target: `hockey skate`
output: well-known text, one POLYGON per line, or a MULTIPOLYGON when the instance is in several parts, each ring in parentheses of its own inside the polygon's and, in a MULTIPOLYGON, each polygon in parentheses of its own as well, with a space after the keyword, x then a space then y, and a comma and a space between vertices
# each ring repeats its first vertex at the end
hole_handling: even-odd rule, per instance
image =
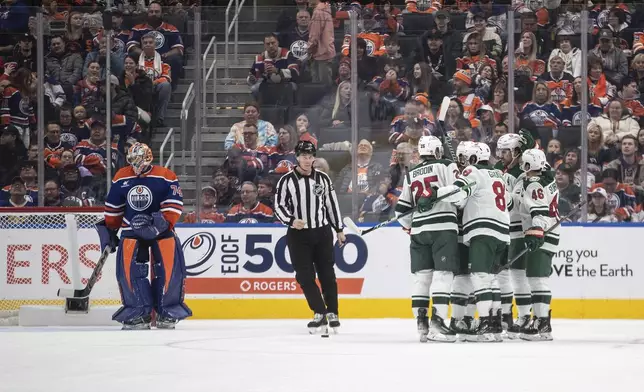
POLYGON ((507 328, 507 334, 509 339, 519 339, 523 333, 525 333, 530 326, 531 322, 531 318, 529 314, 518 318, 512 325, 507 328))
POLYGON ((493 335, 496 342, 503 342, 503 330, 502 313, 501 309, 498 309, 496 315, 491 315, 493 335))
POLYGON ((156 328, 159 329, 167 329, 171 330, 175 329, 176 325, 177 324, 179 320, 170 318, 166 318, 158 317, 156 321, 156 328))
POLYGON ((448 327, 446 325, 444 321, 437 313, 436 308, 432 308, 432 315, 430 324, 429 329, 428 339, 435 342, 441 342, 452 343, 456 341, 457 339, 456 333, 448 327))
POLYGON ((122 323, 122 330, 150 330, 151 328, 150 323, 151 325, 151 316, 147 315, 149 316, 140 317, 130 320, 126 321, 122 323))
POLYGON ((337 334, 338 332, 339 327, 341 326, 338 315, 334 313, 327 313, 326 317, 328 322, 329 327, 333 330, 334 334, 337 334))
POLYGON ((468 341, 475 342, 485 342, 483 343, 491 342, 495 342, 493 322, 491 315, 486 317, 479 317, 479 324, 474 333, 474 334, 468 336, 468 341), (469 340, 470 337, 473 340, 469 340))
POLYGON ((457 340, 460 342, 466 342, 466 336, 470 333, 469 329, 471 324, 471 318, 468 320, 464 319, 458 319, 452 318, 450 324, 450 328, 453 332, 457 334, 457 340))
POLYGON ((521 339, 528 341, 552 341, 553 339, 552 335, 551 318, 551 311, 549 311, 548 317, 544 317, 536 318, 533 322, 531 326, 521 335, 521 339))
POLYGON ((326 316, 324 314, 316 313, 315 312, 313 320, 309 322, 307 326, 310 334, 315 334, 319 332, 323 335, 328 334, 328 324, 326 316))
POLYGON ((419 335, 419 340, 423 343, 427 342, 428 338, 429 328, 429 322, 427 314, 427 308, 419 308, 418 310, 417 323, 417 327, 419 335))

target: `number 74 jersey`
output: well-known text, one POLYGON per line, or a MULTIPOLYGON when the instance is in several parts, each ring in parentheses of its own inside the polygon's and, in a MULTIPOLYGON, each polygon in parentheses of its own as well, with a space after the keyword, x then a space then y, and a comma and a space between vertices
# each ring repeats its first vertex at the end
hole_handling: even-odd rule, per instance
MULTIPOLYGON (((558 211, 558 202, 559 192, 553 177, 550 175, 542 175, 524 179, 519 209, 522 223, 522 227, 524 231, 532 227, 539 227, 546 231, 556 224, 559 218, 558 211)), ((556 252, 559 241, 559 226, 545 236, 544 244, 540 249, 551 252, 556 252)))

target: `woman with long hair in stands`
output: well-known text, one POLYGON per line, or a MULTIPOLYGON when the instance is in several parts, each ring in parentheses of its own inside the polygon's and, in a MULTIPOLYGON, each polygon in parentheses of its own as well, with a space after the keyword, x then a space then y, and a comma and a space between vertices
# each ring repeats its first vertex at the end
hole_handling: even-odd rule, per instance
POLYGON ((507 107, 508 96, 507 91, 507 86, 504 80, 500 79, 497 79, 496 83, 495 83, 491 93, 491 97, 486 101, 488 105, 494 109, 494 113, 495 119, 497 123, 503 121, 502 116, 502 108, 505 103, 507 107))
POLYGON ((335 99, 333 101, 332 106, 328 106, 324 108, 320 117, 320 124, 326 126, 337 127, 346 126, 350 126, 351 120, 350 103, 351 105, 351 82, 345 81, 340 83, 336 91, 335 99))
POLYGON ((588 141, 588 171, 597 176, 600 174, 603 166, 616 158, 615 152, 605 146, 603 134, 601 128, 595 123, 590 122, 587 127, 588 141))
MULTIPOLYGON (((573 92, 571 98, 564 100, 562 103, 563 126, 577 126, 581 125, 581 98, 582 90, 584 87, 588 89, 588 86, 583 85, 583 79, 580 77, 576 77, 573 83, 573 92)), ((596 99, 588 101, 587 114, 589 119, 600 115, 602 111, 601 103, 596 99)))
POLYGON ((304 113, 302 113, 297 116, 295 121, 294 128, 297 132, 299 140, 311 141, 317 149, 318 140, 316 136, 313 132, 311 122, 308 115, 304 113))
POLYGON ((545 82, 537 82, 534 87, 532 100, 526 103, 519 114, 519 118, 529 118, 538 127, 548 127, 556 129, 561 125, 561 118, 562 116, 560 106, 551 101, 551 94, 550 90, 545 82))
POLYGON ((293 127, 289 125, 286 125, 278 131, 278 142, 277 146, 273 147, 269 153, 268 159, 269 161, 269 173, 273 174, 284 174, 293 168, 297 163, 296 155, 294 150, 295 146, 299 140, 298 134, 293 127))
POLYGON ((66 23, 66 31, 64 35, 65 39, 69 43, 73 42, 77 43, 82 54, 90 51, 93 49, 93 37, 87 28, 84 28, 84 18, 83 13, 76 11, 71 11, 68 15, 66 23))
POLYGON ((540 56, 537 40, 535 34, 529 31, 525 31, 521 35, 518 48, 514 52, 514 65, 516 70, 522 70, 529 71, 531 77, 537 77, 544 73, 546 69, 546 63, 538 57, 540 56))
POLYGON ((74 87, 74 95, 72 103, 76 106, 81 105, 87 107, 91 107, 100 101, 101 97, 100 88, 100 79, 101 67, 98 61, 95 61, 88 64, 86 75, 83 79, 79 80, 74 87))
POLYGON ((608 195, 605 189, 598 187, 588 194, 591 198, 591 202, 589 203, 587 220, 591 223, 602 222, 617 222, 618 220, 611 210, 608 201, 608 195))
POLYGON ((613 99, 607 106, 603 114, 593 118, 589 124, 597 124, 602 131, 605 144, 610 147, 614 146, 621 141, 623 136, 629 134, 636 138, 640 128, 638 123, 628 112, 620 99, 613 99))

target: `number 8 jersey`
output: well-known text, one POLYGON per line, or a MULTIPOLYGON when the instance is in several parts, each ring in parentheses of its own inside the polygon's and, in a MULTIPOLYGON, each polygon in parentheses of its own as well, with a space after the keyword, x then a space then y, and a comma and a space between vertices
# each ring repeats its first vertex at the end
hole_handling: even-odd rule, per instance
MULTIPOLYGON (((523 179, 523 190, 519 210, 522 222, 522 226, 524 231, 532 227, 539 227, 546 231, 558 222, 559 217, 558 212, 558 202, 559 192, 551 172, 547 172, 541 175, 523 179)), ((559 226, 545 236, 544 244, 540 249, 551 252, 556 252, 559 241, 559 226)))
POLYGON ((490 236, 509 244, 510 240, 509 230, 510 222, 509 211, 512 207, 512 196, 506 189, 505 183, 502 172, 489 166, 477 165, 471 165, 465 168, 454 184, 459 187, 470 185, 472 186, 459 194, 466 199, 459 203, 463 205, 463 240, 465 245, 469 245, 471 239, 477 236, 490 236))
MULTIPOLYGON (((402 192, 399 198, 395 210, 397 216, 412 209, 425 191, 434 187, 443 187, 454 183, 458 169, 455 163, 445 160, 427 159, 409 171, 405 177, 402 192)), ((430 211, 422 212, 416 212, 400 220, 400 224, 406 228, 411 228, 412 235, 428 231, 453 231, 458 232, 458 227, 456 213, 456 208, 453 204, 446 202, 437 202, 430 211)))

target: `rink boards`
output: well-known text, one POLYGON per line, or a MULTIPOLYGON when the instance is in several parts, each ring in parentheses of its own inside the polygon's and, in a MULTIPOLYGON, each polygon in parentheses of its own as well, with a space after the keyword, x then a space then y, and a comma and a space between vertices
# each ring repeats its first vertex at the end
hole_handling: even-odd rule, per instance
MULTIPOLYGON (((180 225, 176 231, 183 245, 189 277, 186 282, 186 299, 196 318, 307 318, 310 313, 295 281, 286 243, 285 227, 269 225, 180 225)), ((644 264, 639 250, 644 226, 634 225, 591 225, 562 227, 560 249, 554 260, 551 287, 553 294, 553 318, 644 318, 644 264)), ((395 317, 410 317, 409 237, 397 226, 380 229, 364 237, 348 234, 348 245, 340 249, 336 248, 336 269, 341 300, 341 315, 346 318, 395 317)), ((12 309, 24 304, 63 304, 56 296, 58 288, 71 286, 72 269, 65 230, 43 227, 27 227, 3 231, 0 242, 0 310, 12 309)), ((80 229, 78 235, 80 275, 85 283, 99 255, 97 236, 92 229, 80 229)), ((108 260, 102 277, 93 290, 92 300, 102 304, 118 304, 119 295, 114 276, 114 260, 108 260)))

